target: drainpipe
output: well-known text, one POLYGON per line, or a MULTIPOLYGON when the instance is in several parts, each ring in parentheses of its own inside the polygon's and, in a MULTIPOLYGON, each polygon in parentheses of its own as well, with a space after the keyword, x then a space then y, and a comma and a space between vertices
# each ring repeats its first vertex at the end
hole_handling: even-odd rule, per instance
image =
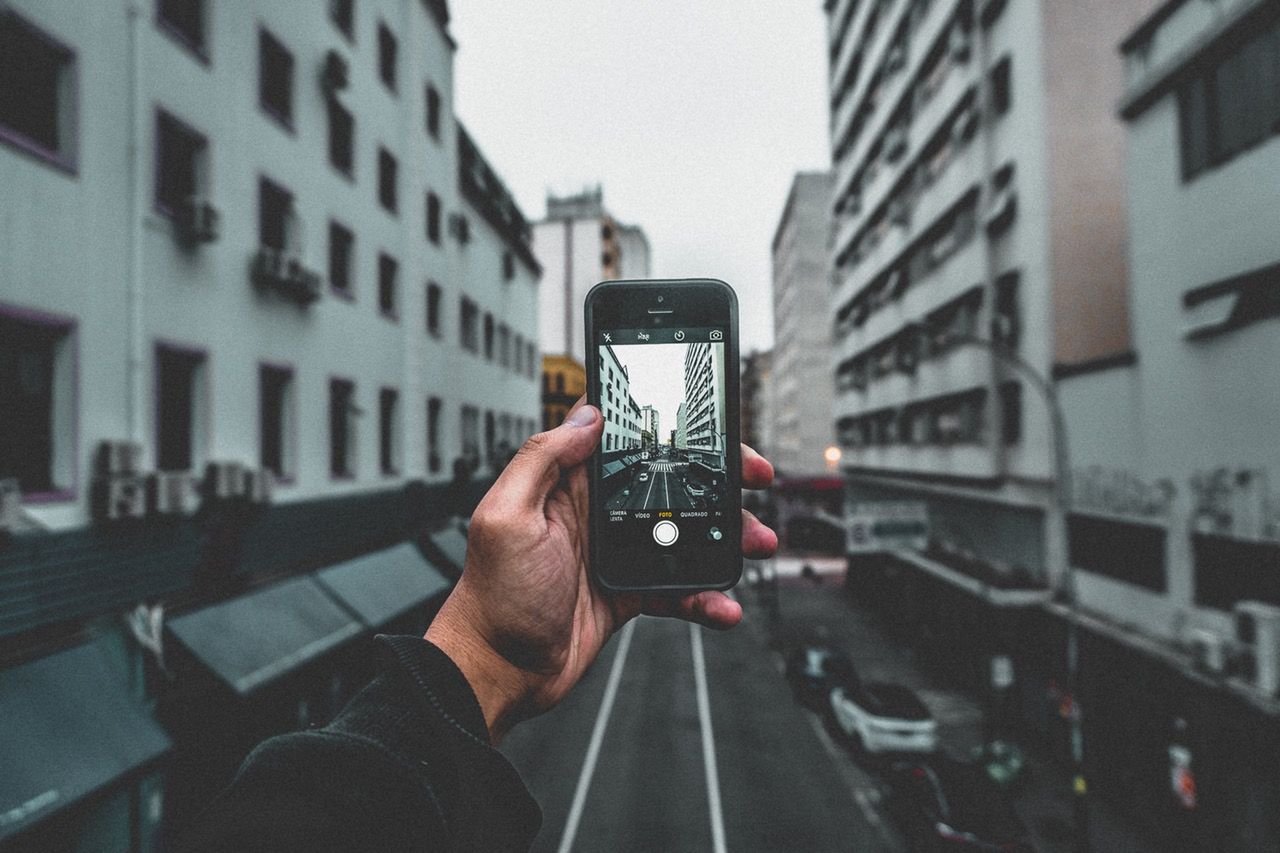
POLYGON ((147 136, 140 103, 140 86, 142 67, 140 44, 145 12, 135 1, 127 6, 128 30, 128 80, 127 91, 129 127, 126 172, 127 177, 128 253, 126 289, 127 331, 126 395, 126 430, 129 441, 144 444, 144 425, 145 421, 143 383, 145 360, 143 321, 143 211, 142 207, 144 170, 143 142, 147 136))

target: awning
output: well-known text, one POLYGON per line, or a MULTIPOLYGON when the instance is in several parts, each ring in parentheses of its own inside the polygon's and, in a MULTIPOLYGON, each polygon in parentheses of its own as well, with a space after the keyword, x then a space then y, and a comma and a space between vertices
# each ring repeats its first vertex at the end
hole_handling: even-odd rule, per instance
POLYGON ((243 696, 303 665, 363 631, 364 627, 357 619, 334 602, 313 578, 305 577, 286 581, 256 592, 176 618, 168 624, 173 635, 202 662, 237 693, 243 696))
POLYGON ((451 525, 442 530, 429 534, 428 538, 432 547, 438 552, 440 556, 451 564, 450 568, 460 575, 464 567, 467 547, 467 537, 458 529, 451 525))
POLYGON ((336 598, 358 615, 366 627, 375 629, 417 606, 449 586, 447 579, 425 559, 417 547, 409 542, 402 544, 318 571, 315 576, 336 598))
POLYGON ((0 840, 28 827, 128 773, 160 758, 171 746, 163 730, 127 692, 123 667, 116 673, 106 651, 96 644, 86 644, 0 673, 0 840))

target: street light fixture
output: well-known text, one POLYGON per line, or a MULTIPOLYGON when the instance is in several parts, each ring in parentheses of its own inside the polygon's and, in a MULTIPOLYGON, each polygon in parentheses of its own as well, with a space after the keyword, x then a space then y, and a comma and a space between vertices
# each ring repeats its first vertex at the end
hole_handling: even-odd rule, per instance
MULTIPOLYGON (((985 350, 1030 381, 1043 396, 1050 415, 1054 455, 1054 478, 1053 499, 1049 515, 1051 543, 1050 568, 1058 583, 1058 592, 1068 607, 1066 656, 1067 688, 1070 699, 1069 719, 1073 776, 1072 785, 1076 851, 1090 850, 1088 822, 1087 791, 1083 759, 1084 749, 1083 719, 1079 699, 1079 626, 1076 575, 1069 556, 1068 519, 1072 490, 1072 479, 1065 422, 1055 383, 1041 375, 1034 367, 1013 350, 999 342, 968 334, 951 334, 945 341, 951 347, 973 347, 985 350)), ((915 320, 903 328, 916 345, 924 338, 924 323, 915 320)))

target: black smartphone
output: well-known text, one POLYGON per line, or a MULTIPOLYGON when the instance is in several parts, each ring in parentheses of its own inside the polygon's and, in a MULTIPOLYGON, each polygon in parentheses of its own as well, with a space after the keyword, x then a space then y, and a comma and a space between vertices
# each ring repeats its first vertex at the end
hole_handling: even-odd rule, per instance
POLYGON ((735 293, 726 283, 713 279, 605 281, 592 288, 585 298, 587 400, 602 411, 605 421, 601 445, 589 462, 590 502, 590 561, 596 580, 608 590, 683 593, 705 589, 729 589, 741 574, 741 463, 739 429, 738 307, 735 293))

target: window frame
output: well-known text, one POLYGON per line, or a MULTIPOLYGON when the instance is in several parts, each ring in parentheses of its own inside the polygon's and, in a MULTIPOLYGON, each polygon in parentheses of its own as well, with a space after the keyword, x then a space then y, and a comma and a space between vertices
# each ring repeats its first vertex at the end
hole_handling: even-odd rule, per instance
POLYGON ((437 474, 443 470, 441 444, 444 402, 442 398, 437 396, 428 396, 426 403, 426 451, 425 466, 427 474, 437 474))
POLYGON ((328 472, 330 481, 355 481, 358 476, 358 425, 355 412, 357 395, 357 384, 353 378, 337 375, 330 375, 327 386, 326 416, 329 422, 327 431, 328 447, 328 472), (343 452, 345 465, 341 471, 335 470, 333 453, 334 447, 334 437, 333 432, 334 390, 338 387, 344 387, 349 391, 345 424, 346 434, 343 452))
POLYGON ((291 233, 290 222, 290 216, 294 221, 296 227, 298 216, 296 204, 297 199, 292 190, 265 174, 259 174, 257 200, 257 231, 258 249, 269 248, 281 251, 289 251, 293 246, 294 239, 297 235, 291 233), (263 188, 269 188, 273 191, 287 197, 288 203, 285 216, 282 225, 282 243, 280 247, 269 246, 262 238, 264 227, 263 188))
POLYGON ((429 280, 426 287, 425 296, 425 328, 427 333, 435 338, 443 338, 443 288, 437 281, 429 280))
POLYGON ((378 301, 378 309, 380 317, 398 323, 400 315, 400 263, 396 258, 386 251, 379 251, 377 265, 378 301), (385 277, 389 273, 391 288, 391 298, 389 308, 384 302, 384 291, 385 277))
POLYGON ((337 173, 350 181, 355 181, 355 172, 357 160, 356 125, 356 118, 354 112, 341 103, 337 98, 328 97, 325 105, 326 115, 326 157, 330 165, 337 173), (335 156, 334 115, 335 111, 345 115, 350 130, 349 139, 349 162, 348 167, 344 169, 337 161, 335 156))
POLYGON ((203 43, 198 44, 192 41, 184 32, 162 13, 162 0, 155 0, 153 21, 157 29, 194 57, 202 64, 206 66, 211 65, 211 54, 209 46, 209 10, 207 0, 196 0, 201 6, 200 12, 203 43))
POLYGON ((384 20, 379 18, 377 32, 377 60, 378 78, 385 88, 393 95, 398 95, 398 84, 400 60, 399 42, 394 33, 384 20), (388 61, 388 57, 383 52, 390 46, 389 69, 383 64, 388 61))
POLYGON ((443 233, 443 208, 440 196, 432 190, 428 190, 425 203, 425 236, 430 243, 437 246, 441 245, 443 233))
POLYGON ((379 207, 390 215, 399 217, 399 165, 398 158, 384 145, 379 144, 377 155, 377 198, 379 207), (387 177, 386 171, 390 165, 390 184, 385 183, 387 177), (389 187, 389 202, 386 192, 389 187))
POLYGON ((209 461, 209 448, 212 410, 210 386, 210 368, 211 358, 207 348, 184 342, 167 339, 155 339, 153 346, 153 366, 154 466, 157 471, 170 470, 181 472, 181 469, 161 469, 160 464, 162 425, 161 396, 163 388, 160 366, 162 354, 183 358, 199 363, 194 377, 191 397, 190 462, 187 472, 198 476, 202 467, 209 461))
POLYGON ((400 389, 393 386, 381 386, 378 393, 379 471, 382 477, 399 477, 402 471, 402 432, 400 420, 401 395, 400 389), (391 403, 388 414, 387 401, 391 403))
POLYGON ((161 125, 166 122, 176 126, 179 131, 198 140, 200 144, 194 169, 195 175, 193 194, 207 193, 212 183, 210 148, 208 136, 163 106, 157 106, 155 110, 154 141, 153 208, 156 214, 175 221, 180 212, 167 206, 161 196, 161 177, 162 145, 161 125))
POLYGON ((259 465, 264 469, 268 467, 263 459, 264 449, 262 440, 264 409, 263 382, 267 373, 287 376, 286 395, 282 405, 280 445, 280 473, 273 472, 275 485, 287 486, 295 484, 298 476, 297 465, 298 459, 297 374, 293 364, 285 362, 258 361, 259 386, 258 403, 259 442, 259 465))
POLYGON ((297 60, 293 51, 264 25, 258 24, 258 104, 260 111, 290 135, 295 135, 294 116, 296 109, 296 98, 295 87, 297 76, 297 60), (273 44, 289 59, 287 92, 288 100, 288 114, 283 114, 266 101, 266 87, 264 53, 263 48, 268 41, 273 44))
POLYGON ((58 105, 60 141, 66 141, 61 150, 54 150, 16 129, 0 122, 0 141, 72 176, 78 176, 80 95, 78 54, 72 46, 50 33, 16 10, 6 6, 0 9, 0 19, 8 17, 52 50, 62 54, 61 77, 58 83, 60 101, 58 105), (66 103, 60 102, 65 96, 66 103))
POLYGON ((348 302, 356 302, 355 285, 357 264, 356 253, 356 236, 354 230, 338 220, 332 218, 328 219, 327 237, 328 241, 327 250, 327 274, 330 292, 337 297, 348 302), (344 232, 348 239, 347 272, 347 287, 343 288, 335 285, 332 274, 334 267, 333 261, 334 235, 335 229, 344 232))
POLYGON ((439 91, 429 80, 425 83, 424 94, 424 125, 429 136, 437 142, 442 141, 443 111, 443 98, 439 91))
POLYGON ((329 20, 340 33, 353 45, 356 41, 356 0, 347 0, 350 18, 345 27, 337 14, 337 4, 342 0, 329 0, 329 20))

